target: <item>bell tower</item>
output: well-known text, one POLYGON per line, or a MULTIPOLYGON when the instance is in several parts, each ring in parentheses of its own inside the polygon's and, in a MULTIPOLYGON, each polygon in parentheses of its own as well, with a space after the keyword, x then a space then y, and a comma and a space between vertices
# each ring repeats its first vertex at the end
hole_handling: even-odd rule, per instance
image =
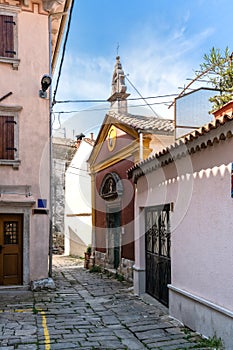
POLYGON ((108 100, 111 104, 111 108, 110 110, 117 112, 121 114, 126 114, 128 113, 127 106, 127 98, 130 94, 126 93, 127 88, 125 84, 125 75, 120 60, 120 56, 117 56, 112 79, 112 94, 109 98, 108 100))

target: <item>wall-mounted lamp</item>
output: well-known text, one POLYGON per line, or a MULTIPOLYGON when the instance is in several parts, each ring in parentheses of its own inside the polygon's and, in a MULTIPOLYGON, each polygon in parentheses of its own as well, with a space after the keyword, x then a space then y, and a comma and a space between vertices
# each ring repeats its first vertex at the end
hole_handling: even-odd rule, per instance
POLYGON ((47 74, 43 75, 43 76, 41 80, 41 90, 39 90, 39 97, 43 98, 47 98, 47 94, 46 90, 48 89, 52 82, 52 78, 48 75, 47 74))

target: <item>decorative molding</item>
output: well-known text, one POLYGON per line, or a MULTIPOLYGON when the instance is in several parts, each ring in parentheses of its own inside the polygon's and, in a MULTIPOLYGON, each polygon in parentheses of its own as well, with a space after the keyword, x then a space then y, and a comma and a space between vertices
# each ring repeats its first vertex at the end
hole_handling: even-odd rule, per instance
POLYGON ((34 1, 30 1, 24 0, 23 4, 22 5, 22 11, 33 13, 37 14, 48 15, 48 12, 44 10, 43 5, 42 3, 35 0, 34 1))
POLYGON ((63 12, 66 0, 42 0, 42 4, 41 5, 41 1, 36 0, 30 1, 32 0, 0 0, 0 5, 8 7, 8 6, 17 7, 19 10, 22 6, 22 10, 31 11, 29 12, 34 12, 35 4, 39 10, 38 13, 43 14, 59 12, 63 12))
POLYGON ((7 195, 11 194, 22 195, 26 197, 30 197, 31 195, 31 186, 27 185, 0 185, 0 198, 2 194, 7 194, 7 195))
POLYGON ((49 12, 50 13, 59 12, 57 11, 62 11, 65 4, 66 0, 42 0, 43 2, 43 6, 44 10, 49 12))
POLYGON ((9 198, 9 195, 8 198, 2 197, 4 198, 0 198, 0 211, 2 214, 2 207, 4 210, 7 206, 8 208, 8 213, 9 211, 9 207, 14 207, 14 211, 15 211, 15 207, 19 207, 21 209, 24 207, 32 207, 35 203, 36 202, 34 199, 30 199, 26 198, 27 199, 19 199, 19 197, 15 198, 9 198))
POLYGON ((16 58, 4 57, 0 57, 0 62, 5 63, 12 64, 13 71, 14 70, 18 70, 19 64, 20 64, 20 60, 16 58))
POLYGON ((1 105, 0 103, 0 113, 3 112, 11 112, 16 113, 14 112, 19 112, 24 108, 21 106, 15 105, 11 106, 7 105, 1 105))
POLYGON ((233 313, 232 311, 220 306, 205 299, 201 297, 195 295, 189 292, 176 287, 172 285, 168 285, 169 290, 176 293, 184 296, 185 297, 214 310, 227 316, 231 318, 233 318, 233 313))
POLYGON ((14 170, 18 170, 21 163, 21 161, 19 160, 8 160, 0 159, 0 165, 3 166, 12 166, 14 170))
MULTIPOLYGON (((12 13, 15 13, 16 14, 20 12, 20 8, 18 6, 11 4, 10 3, 3 0, 0 0, 0 9, 2 13, 3 11, 7 14, 12 15, 12 13)), ((19 1, 18 2, 19 4, 19 1)))
MULTIPOLYGON (((138 153, 138 145, 137 141, 133 141, 131 145, 124 148, 115 154, 113 155, 110 154, 110 157, 102 162, 95 164, 92 166, 90 166, 91 172, 98 172, 113 165, 138 153)), ((135 162, 135 158, 133 161, 135 162)))
POLYGON ((18 0, 0 0, 0 5, 3 4, 13 6, 20 6, 20 2, 22 1, 18 0))

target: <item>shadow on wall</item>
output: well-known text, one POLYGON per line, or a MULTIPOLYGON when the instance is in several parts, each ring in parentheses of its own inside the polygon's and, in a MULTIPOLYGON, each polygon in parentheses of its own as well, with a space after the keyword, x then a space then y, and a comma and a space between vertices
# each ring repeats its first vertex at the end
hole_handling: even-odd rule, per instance
POLYGON ((84 255, 85 250, 86 252, 87 245, 70 226, 68 226, 69 234, 70 240, 69 238, 70 250, 70 255, 73 255, 83 257, 84 255))

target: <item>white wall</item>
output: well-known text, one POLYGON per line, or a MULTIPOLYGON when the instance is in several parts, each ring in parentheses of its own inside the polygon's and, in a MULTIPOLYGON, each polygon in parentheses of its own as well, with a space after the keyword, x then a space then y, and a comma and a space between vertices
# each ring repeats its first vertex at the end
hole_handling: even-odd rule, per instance
POLYGON ((66 172, 65 183, 65 254, 69 254, 83 256, 86 249, 87 245, 91 243, 92 219, 91 214, 92 210, 91 201, 91 178, 88 172, 87 160, 93 147, 83 139, 71 163, 66 172))

